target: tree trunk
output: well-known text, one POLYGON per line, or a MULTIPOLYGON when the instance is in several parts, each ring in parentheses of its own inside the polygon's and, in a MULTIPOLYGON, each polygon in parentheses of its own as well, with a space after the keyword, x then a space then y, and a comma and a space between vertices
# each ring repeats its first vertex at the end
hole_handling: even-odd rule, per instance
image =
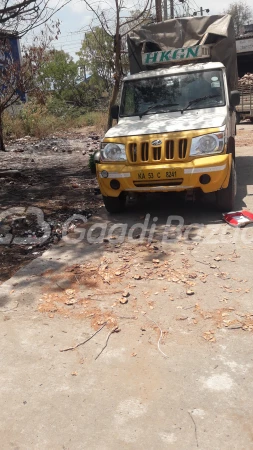
POLYGON ((118 75, 116 80, 115 78, 115 84, 114 84, 112 93, 111 98, 109 104, 108 119, 107 126, 107 130, 111 128, 112 126, 113 120, 111 116, 111 108, 115 103, 116 102, 119 91, 120 81, 119 83, 118 75))
POLYGON ((0 110, 0 151, 6 151, 4 142, 3 137, 3 111, 0 110))
POLYGON ((119 91, 120 85, 120 80, 122 75, 121 70, 121 43, 120 28, 120 24, 119 5, 118 0, 115 0, 116 10, 116 33, 114 37, 115 41, 114 40, 115 50, 115 61, 114 59, 115 67, 115 76, 114 74, 115 81, 111 97, 109 104, 108 119, 107 126, 107 130, 112 127, 112 124, 113 120, 111 116, 111 108, 115 103, 116 102, 119 91))

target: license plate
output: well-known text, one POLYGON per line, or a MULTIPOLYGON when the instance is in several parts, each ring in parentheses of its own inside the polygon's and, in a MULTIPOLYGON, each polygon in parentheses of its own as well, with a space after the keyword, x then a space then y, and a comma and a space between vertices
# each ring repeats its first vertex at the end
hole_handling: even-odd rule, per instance
POLYGON ((162 180, 171 179, 180 177, 179 170, 163 170, 165 169, 161 170, 137 171, 135 173, 135 179, 139 181, 144 180, 153 180, 153 181, 161 179, 162 180))

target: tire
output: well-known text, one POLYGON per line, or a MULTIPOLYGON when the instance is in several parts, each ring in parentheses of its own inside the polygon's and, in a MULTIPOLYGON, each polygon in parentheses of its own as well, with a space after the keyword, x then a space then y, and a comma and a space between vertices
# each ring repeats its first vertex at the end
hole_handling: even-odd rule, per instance
POLYGON ((253 123, 253 117, 250 117, 250 122, 253 123))
POLYGON ((237 111, 236 116, 236 124, 239 124, 241 120, 241 117, 239 113, 237 111))
POLYGON ((108 212, 112 214, 119 213, 124 211, 126 199, 124 195, 122 194, 118 197, 103 196, 103 199, 105 207, 108 212))
POLYGON ((89 157, 89 167, 92 174, 96 174, 96 164, 94 160, 94 154, 91 154, 89 157))
POLYGON ((236 175, 235 164, 233 160, 232 162, 230 176, 228 187, 224 189, 222 189, 216 192, 216 204, 219 211, 226 212, 233 211, 234 209, 235 198, 236 192, 236 184, 237 186, 236 175))

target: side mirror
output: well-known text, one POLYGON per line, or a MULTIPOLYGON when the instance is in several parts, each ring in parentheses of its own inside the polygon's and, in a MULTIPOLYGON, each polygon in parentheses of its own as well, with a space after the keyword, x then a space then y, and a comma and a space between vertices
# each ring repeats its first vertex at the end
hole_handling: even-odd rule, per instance
POLYGON ((111 115, 112 119, 114 119, 118 120, 119 112, 119 106, 117 105, 113 105, 111 108, 111 115))
POLYGON ((240 104, 240 92, 235 90, 236 91, 231 91, 230 96, 230 104, 233 108, 234 107, 240 104))

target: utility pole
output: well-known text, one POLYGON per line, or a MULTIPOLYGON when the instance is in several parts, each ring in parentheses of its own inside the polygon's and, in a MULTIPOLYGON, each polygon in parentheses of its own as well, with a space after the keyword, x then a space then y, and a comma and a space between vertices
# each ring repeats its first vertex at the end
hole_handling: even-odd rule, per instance
POLYGON ((200 11, 195 11, 193 14, 193 16, 197 16, 197 15, 199 12, 202 17, 204 12, 208 13, 211 11, 208 9, 204 9, 201 7, 200 6, 200 11))
POLYGON ((170 18, 173 19, 174 17, 174 0, 170 0, 170 18))
POLYGON ((156 22, 161 22, 162 20, 162 13, 161 0, 155 0, 156 16, 156 22))
POLYGON ((167 20, 168 18, 168 11, 167 4, 167 0, 164 0, 164 20, 167 20))

